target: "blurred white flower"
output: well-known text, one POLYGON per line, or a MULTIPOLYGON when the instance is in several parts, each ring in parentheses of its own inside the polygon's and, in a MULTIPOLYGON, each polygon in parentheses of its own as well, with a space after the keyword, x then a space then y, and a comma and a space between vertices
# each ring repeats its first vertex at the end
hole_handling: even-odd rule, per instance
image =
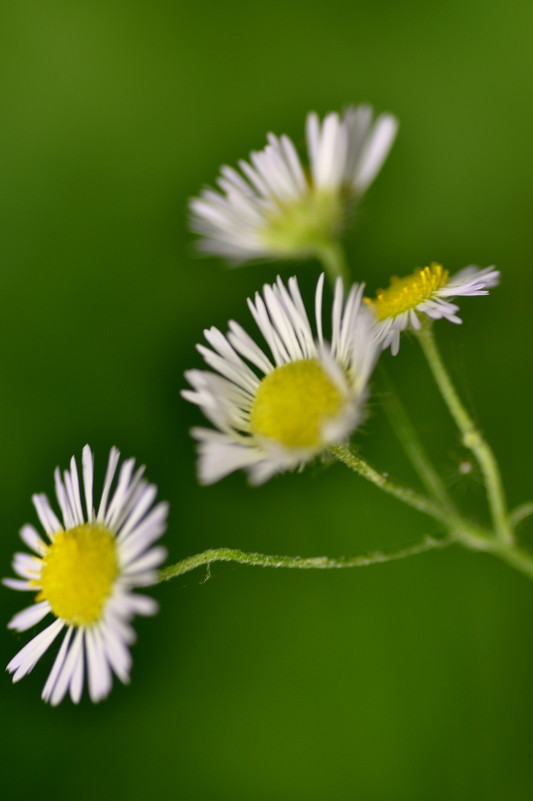
POLYGON ((251 152, 250 162, 239 161, 240 172, 228 166, 222 166, 217 189, 207 188, 190 202, 192 228, 202 236, 198 246, 205 252, 221 255, 236 263, 252 259, 285 258, 301 258, 319 254, 338 237, 346 223, 352 208, 375 178, 388 154, 397 132, 397 120, 390 114, 382 114, 374 122, 372 108, 366 104, 349 108, 341 115, 330 112, 322 123, 314 112, 307 116, 306 131, 309 166, 303 165, 290 137, 268 134, 268 144, 261 152, 251 152))

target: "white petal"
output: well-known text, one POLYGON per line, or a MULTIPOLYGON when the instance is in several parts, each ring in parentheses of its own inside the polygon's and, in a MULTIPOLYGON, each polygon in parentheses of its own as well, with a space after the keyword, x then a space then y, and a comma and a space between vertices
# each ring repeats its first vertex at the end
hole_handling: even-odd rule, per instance
POLYGON ((262 351, 244 329, 235 322, 231 320, 228 325, 229 329, 228 339, 236 350, 248 360, 266 374, 274 369, 273 365, 262 351))
POLYGON ((381 168, 388 154, 396 136, 398 125, 396 118, 388 114, 384 114, 377 119, 372 132, 361 154, 353 181, 358 193, 363 193, 372 182, 381 168))
POLYGON ((127 539, 119 544, 121 561, 125 563, 129 561, 143 551, 159 538, 163 533, 165 529, 168 512, 168 504, 164 503, 159 503, 143 521, 130 535, 127 539))
POLYGON ((322 347, 324 343, 323 335, 322 316, 323 289, 324 285, 325 274, 321 272, 317 285, 315 296, 315 315, 317 330, 318 342, 320 347, 322 347))
POLYGON ((38 581, 40 579, 43 562, 39 557, 22 552, 18 552, 14 554, 13 569, 21 578, 38 581))
POLYGON ((319 157, 320 139, 320 124, 318 116, 314 111, 308 114, 306 122, 306 135, 312 174, 314 174, 316 170, 316 165, 319 157))
POLYGON ((118 462, 120 457, 120 453, 117 448, 113 447, 110 452, 108 462, 100 504, 98 509, 97 518, 100 521, 104 521, 107 513, 107 502, 118 462))
POLYGON ((133 575, 137 572, 142 572, 159 566, 165 559, 167 555, 167 551, 166 548, 160 547, 154 547, 144 555, 124 566, 124 576, 129 576, 133 575))
POLYGON ((65 481, 68 495, 71 501, 71 506, 74 511, 78 525, 82 525, 84 521, 79 483, 79 479, 76 461, 73 455, 70 462, 70 472, 65 470, 65 481))
POLYGON ((125 598, 125 606, 129 615, 152 616, 158 612, 159 606, 157 602, 149 596, 131 593, 125 598))
POLYGON ((124 593, 117 599, 111 598, 106 609, 105 619, 106 623, 115 631, 119 633, 122 640, 129 645, 133 644, 136 640, 136 632, 130 625, 125 618, 125 612, 127 608, 123 605, 124 593))
POLYGON ((27 546, 40 556, 44 554, 46 550, 46 545, 32 525, 24 525, 20 532, 21 538, 27 546))
POLYGON ((83 642, 84 632, 83 627, 76 629, 70 628, 65 638, 64 643, 70 633, 72 634, 65 649, 66 653, 63 660, 59 661, 59 653, 56 661, 58 665, 58 674, 52 682, 52 673, 42 693, 42 698, 54 706, 60 703, 69 689, 73 703, 78 703, 81 697, 83 682, 83 642))
POLYGON ((101 640, 98 634, 97 626, 86 628, 85 638, 87 657, 88 688, 90 697, 93 702, 97 703, 101 700, 108 694, 111 687, 111 679, 109 667, 103 651, 101 640))
POLYGON ((37 635, 19 651, 7 666, 8 672, 14 673, 13 680, 14 682, 18 681, 30 672, 41 657, 50 646, 64 626, 64 622, 58 619, 37 635))
POLYGON ((135 463, 134 459, 130 458, 124 462, 120 470, 117 485, 112 499, 106 512, 105 521, 106 526, 113 528, 121 514, 130 496, 130 491, 135 463))
POLYGON ((100 628, 103 640, 103 645, 106 657, 112 669, 121 681, 125 684, 129 682, 129 674, 131 667, 131 654, 122 639, 118 629, 114 629, 112 625, 103 622, 100 628))
POLYGON ((148 485, 143 490, 128 518, 126 522, 121 529, 118 538, 124 540, 140 521, 152 505, 157 494, 157 488, 153 485, 148 485))
POLYGON ((142 495, 146 487, 150 486, 142 479, 145 469, 144 465, 137 469, 134 475, 129 486, 126 494, 123 499, 119 513, 113 519, 113 527, 115 531, 119 532, 132 510, 136 507, 138 500, 142 495))
POLYGON ((37 589, 33 583, 31 584, 27 581, 20 580, 18 579, 4 578, 1 583, 5 586, 18 591, 30 591, 35 592, 37 589))
POLYGON ((94 466, 94 455, 88 445, 83 448, 82 457, 83 479, 87 519, 88 523, 94 521, 93 494, 94 466))
POLYGON ((50 536, 62 528, 61 524, 52 510, 47 496, 44 493, 32 495, 32 500, 42 525, 46 533, 50 536))
POLYGON ((76 526, 74 512, 71 507, 67 492, 62 480, 59 468, 56 468, 54 473, 56 497, 60 506, 63 517, 64 528, 69 529, 76 526))
POLYGON ((24 631, 41 621, 51 610, 50 605, 48 601, 42 601, 24 609, 15 615, 8 624, 8 628, 20 631, 24 631))
POLYGON ((244 446, 233 442, 228 438, 224 443, 214 440, 202 442, 198 450, 198 475, 201 484, 209 485, 237 470, 244 468, 262 461, 263 457, 260 453, 249 446, 244 446))
MULTIPOLYGON (((73 702, 77 704, 81 698, 82 693, 86 659, 86 653, 85 630, 79 627, 69 655, 72 660, 72 665, 71 669, 72 673, 70 680, 70 695, 73 702)), ((59 687, 56 687, 56 693, 59 693, 59 687)))
MULTIPOLYGON (((62 643, 42 692, 42 700, 49 701, 53 690, 57 680, 65 666, 66 658, 68 654, 69 645, 73 634, 73 627, 69 627, 63 639, 62 643)), ((57 699, 57 703, 63 698, 64 691, 60 698, 57 699)))
POLYGON ((264 459, 264 460, 248 467, 247 470, 250 483, 254 486, 260 486, 268 480, 274 475, 284 470, 284 468, 277 462, 264 459))
POLYGON ((159 580, 158 571, 156 570, 144 570, 146 571, 132 573, 125 577, 127 583, 131 584, 131 588, 138 588, 151 587, 157 584, 159 580))

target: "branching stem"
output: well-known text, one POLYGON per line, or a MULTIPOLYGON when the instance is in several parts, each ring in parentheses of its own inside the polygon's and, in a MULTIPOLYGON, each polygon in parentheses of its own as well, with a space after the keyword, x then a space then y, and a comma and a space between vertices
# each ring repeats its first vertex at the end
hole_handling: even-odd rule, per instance
POLYGON ((449 496, 439 475, 434 467, 402 402, 383 366, 379 365, 384 391, 381 401, 392 428, 428 493, 432 497, 444 507, 455 513, 455 507, 449 496))
MULTIPOLYGON (((503 488, 497 462, 491 449, 478 430, 462 403, 444 365, 433 336, 431 325, 425 325, 418 333, 418 338, 438 387, 463 437, 463 442, 474 454, 483 472, 495 533, 482 528, 461 516, 453 504, 438 474, 432 464, 401 402, 389 384, 387 388, 386 411, 393 423, 401 443, 423 482, 430 497, 398 484, 373 468, 348 446, 338 444, 330 447, 331 454, 350 469, 389 495, 437 521, 444 534, 441 538, 427 537, 417 544, 392 552, 377 551, 369 554, 349 557, 307 557, 250 553, 235 549, 223 548, 211 549, 183 559, 161 570, 157 581, 163 582, 215 562, 231 562, 251 566, 297 569, 335 569, 367 566, 402 559, 428 551, 445 547, 456 542, 471 550, 493 554, 533 579, 533 555, 515 544, 512 527, 533 513, 533 503, 527 503, 517 508, 509 518, 503 488)), ((317 253, 332 283, 340 276, 347 285, 349 274, 343 250, 339 242, 334 241, 326 245, 317 253)))
POLYGON ((492 450, 475 425, 473 421, 460 399, 443 362, 433 334, 432 325, 426 325, 418 332, 417 336, 433 376, 453 418, 461 432, 463 444, 473 452, 480 466, 483 476, 496 535, 504 544, 510 544, 514 542, 514 536, 509 522, 503 486, 497 462, 492 450))
POLYGON ((352 470, 385 492, 422 513, 432 517, 449 528, 450 520, 450 515, 441 505, 409 488, 392 482, 387 475, 379 472, 372 467, 347 445, 336 445, 329 448, 331 453, 339 460, 352 470))

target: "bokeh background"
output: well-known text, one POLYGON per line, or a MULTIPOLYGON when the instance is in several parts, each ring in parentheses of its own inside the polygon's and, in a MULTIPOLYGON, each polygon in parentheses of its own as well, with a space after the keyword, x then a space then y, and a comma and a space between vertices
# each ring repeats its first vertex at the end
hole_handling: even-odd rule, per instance
MULTIPOLYGON (((386 167, 368 193, 347 246, 355 276, 375 290, 391 276, 438 259, 453 271, 471 263, 501 266, 503 283, 488 299, 463 301, 464 326, 438 325, 438 336, 461 391, 502 461, 511 505, 532 497, 531 362, 533 280, 531 266, 531 4, 525 0, 451 0, 445 4, 309 0, 276 4, 234 2, 3 0, 1 12, 1 312, 0 474, 2 491, 1 573, 7 575, 22 523, 36 520, 29 498, 34 491, 52 491, 52 469, 91 442, 101 471, 111 444, 142 461, 172 507, 166 543, 172 560, 218 545, 275 553, 337 555, 408 544, 435 530, 431 522, 393 502, 339 466, 279 477, 260 489, 250 489, 240 474, 209 488, 198 487, 188 429, 201 415, 179 398, 184 369, 201 364, 194 348, 204 327, 234 318, 250 326, 244 299, 264 282, 296 268, 309 298, 319 265, 258 265, 230 271, 220 261, 196 258, 187 226, 186 199, 215 178, 220 163, 232 163, 264 143, 266 131, 287 132, 302 145, 304 114, 364 101, 400 116, 401 132, 386 167)), ((53 655, 49 654, 20 685, 0 676, 2 788, 4 798, 117 799, 175 798, 190 801, 421 801, 530 799, 533 791, 533 583, 492 559, 453 549, 398 563, 344 572, 287 572, 218 565, 154 589, 162 610, 156 619, 139 622, 132 684, 115 687, 107 702, 49 709, 38 699, 53 655)), ((413 343, 405 342, 399 358, 383 357, 450 489, 473 517, 485 518, 478 473, 461 474, 464 452, 413 343)), ((367 459, 399 480, 417 483, 380 408, 380 385, 375 383, 368 420, 357 439, 367 459)), ((3 630, 0 647, 5 664, 29 637, 3 630)), ((2 620, 20 608, 22 596, 1 590, 2 620)), ((523 524, 522 539, 533 546, 533 525, 523 524)))

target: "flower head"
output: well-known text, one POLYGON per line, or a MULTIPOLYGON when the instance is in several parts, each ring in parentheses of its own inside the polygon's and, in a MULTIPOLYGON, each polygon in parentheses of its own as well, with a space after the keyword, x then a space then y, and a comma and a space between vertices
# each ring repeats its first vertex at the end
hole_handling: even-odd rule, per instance
POLYGON ((268 135, 268 144, 261 152, 251 152, 250 162, 239 161, 240 172, 228 166, 222 167, 217 190, 208 188, 190 202, 193 229, 201 235, 200 248, 207 252, 224 256, 237 263, 252 259, 279 258, 301 258, 319 254, 321 250, 339 236, 354 202, 362 196, 381 168, 396 135, 397 121, 391 114, 382 114, 373 124, 373 112, 369 105, 348 108, 342 115, 330 112, 321 124, 315 112, 307 116, 306 134, 310 166, 303 166, 292 140, 286 136, 268 135))
POLYGON ((137 614, 150 616, 158 610, 154 599, 131 592, 134 588, 152 584, 156 579, 155 568, 165 559, 165 549, 151 546, 165 531, 168 506, 162 502, 152 508, 157 489, 142 479, 143 467, 136 470, 133 458, 125 461, 120 470, 114 491, 110 496, 120 454, 114 447, 110 453, 102 494, 97 512, 93 504, 93 455, 89 447, 85 446, 82 459, 84 512, 76 462, 73 456, 68 470, 62 476, 58 468, 55 473, 55 490, 61 513, 61 520, 56 516, 45 494, 34 495, 32 500, 47 537, 43 539, 32 525, 22 527, 21 538, 34 554, 16 553, 12 566, 19 579, 4 579, 4 584, 14 589, 37 593, 33 604, 15 615, 9 624, 9 628, 24 632, 51 614, 56 619, 21 649, 6 667, 16 682, 29 673, 60 633, 64 632, 63 640, 42 694, 43 699, 57 705, 68 692, 75 703, 80 700, 86 671, 90 698, 96 703, 110 692, 113 672, 125 684, 129 679, 131 661, 129 646, 136 638, 129 621, 137 614))
POLYGON ((390 346, 394 356, 399 351, 400 333, 410 327, 418 331, 422 325, 419 315, 426 315, 433 319, 445 318, 451 322, 458 324, 462 322, 456 313, 460 308, 449 299, 459 296, 475 296, 488 294, 488 288, 496 286, 499 282, 500 272, 493 267, 481 269, 475 266, 468 266, 450 278, 448 271, 434 262, 431 266, 416 270, 413 274, 403 278, 393 278, 388 289, 378 290, 375 299, 364 299, 375 314, 377 336, 384 349, 390 346))
POLYGON ((316 339, 314 335, 295 277, 290 279, 286 287, 278 277, 275 285, 267 286, 247 304, 271 352, 268 356, 236 322, 230 321, 227 336, 214 327, 203 332, 210 347, 199 345, 198 349, 209 366, 216 372, 192 370, 185 374, 193 389, 184 391, 183 396, 200 407, 217 429, 197 428, 192 433, 199 441, 199 478, 204 483, 209 484, 240 468, 247 469, 252 483, 261 484, 273 474, 302 465, 333 444, 345 440, 360 423, 369 378, 380 350, 373 335, 373 319, 362 303, 363 286, 354 285, 345 299, 341 280, 336 283, 333 302, 330 345, 324 338, 322 323, 322 300, 324 275, 318 281, 315 298, 316 339))

